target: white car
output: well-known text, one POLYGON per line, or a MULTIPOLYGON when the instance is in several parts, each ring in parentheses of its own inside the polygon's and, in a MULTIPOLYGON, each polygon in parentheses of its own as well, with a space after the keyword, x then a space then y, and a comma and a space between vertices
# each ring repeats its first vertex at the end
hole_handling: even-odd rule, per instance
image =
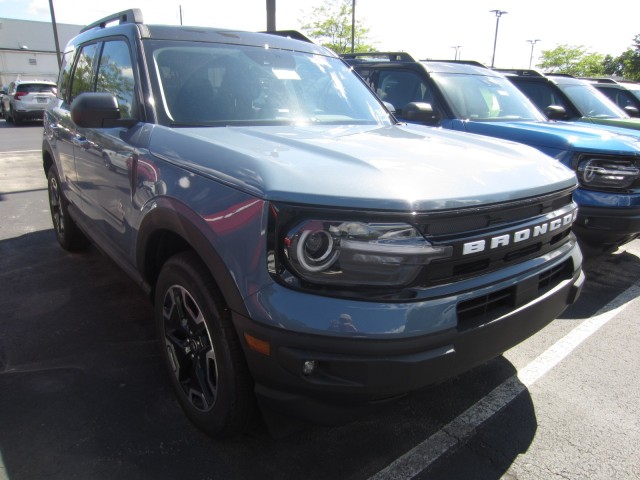
POLYGON ((44 110, 53 102, 56 97, 56 83, 45 80, 16 80, 10 84, 7 94, 2 96, 2 113, 7 121, 12 121, 17 125, 26 120, 42 120, 44 110))

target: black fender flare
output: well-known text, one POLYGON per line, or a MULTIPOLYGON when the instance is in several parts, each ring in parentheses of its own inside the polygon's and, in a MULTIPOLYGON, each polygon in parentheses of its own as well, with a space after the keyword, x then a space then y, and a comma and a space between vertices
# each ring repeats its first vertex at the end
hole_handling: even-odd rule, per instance
POLYGON ((248 314, 242 295, 233 277, 227 268, 225 263, 215 249, 214 245, 204 232, 209 232, 209 237, 213 235, 203 219, 181 203, 165 198, 156 200, 154 206, 148 212, 139 226, 136 245, 136 259, 137 269, 154 292, 155 286, 155 281, 159 272, 159 267, 153 258, 149 258, 149 250, 154 244, 154 237, 159 232, 167 231, 179 236, 198 254, 213 277, 229 308, 234 311, 244 315, 248 314))

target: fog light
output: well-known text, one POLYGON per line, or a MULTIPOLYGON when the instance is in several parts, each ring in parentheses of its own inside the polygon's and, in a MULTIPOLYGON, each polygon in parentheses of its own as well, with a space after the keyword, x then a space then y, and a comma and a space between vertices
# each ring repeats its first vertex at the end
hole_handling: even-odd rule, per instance
POLYGON ((303 364, 302 369, 302 373, 307 376, 313 374, 317 368, 317 362, 314 360, 305 360, 303 364))

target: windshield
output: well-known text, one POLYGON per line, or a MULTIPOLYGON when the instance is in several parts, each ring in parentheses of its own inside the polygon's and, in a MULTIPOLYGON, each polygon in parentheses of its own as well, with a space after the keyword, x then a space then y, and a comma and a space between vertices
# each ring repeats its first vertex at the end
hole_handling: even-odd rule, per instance
POLYGON ((338 124, 390 124, 389 115, 357 76, 339 59, 318 55, 258 47, 182 42, 151 41, 146 43, 146 49, 152 60, 157 77, 162 102, 167 122, 173 126, 204 125, 260 125, 301 123, 338 124))
POLYGON ((454 111, 457 118, 479 121, 499 121, 514 120, 545 121, 544 117, 518 89, 505 78, 481 75, 459 74, 433 74, 432 76, 454 111))
POLYGON ((573 103, 580 112, 581 116, 599 118, 630 118, 627 114, 616 106, 612 101, 594 87, 586 83, 584 84, 558 84, 558 86, 573 103))

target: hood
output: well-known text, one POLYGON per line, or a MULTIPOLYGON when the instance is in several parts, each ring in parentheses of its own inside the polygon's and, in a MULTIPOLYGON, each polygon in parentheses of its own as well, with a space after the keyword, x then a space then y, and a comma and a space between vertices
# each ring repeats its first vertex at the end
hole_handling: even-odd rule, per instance
POLYGON ((481 122, 467 121, 464 129, 469 132, 515 141, 541 149, 570 150, 572 151, 609 154, 640 155, 640 136, 636 131, 585 123, 516 121, 510 122, 481 122))
POLYGON ((389 210, 416 211, 481 205, 537 196, 574 186, 576 181, 573 173, 558 162, 532 148, 495 139, 415 125, 389 126, 293 126, 182 128, 155 127, 151 135, 149 148, 151 154, 267 200, 350 208, 369 208, 389 210))
POLYGON ((577 120, 580 122, 589 123, 595 124, 601 126, 608 126, 626 129, 640 130, 640 118, 610 118, 588 117, 583 117, 577 120))

